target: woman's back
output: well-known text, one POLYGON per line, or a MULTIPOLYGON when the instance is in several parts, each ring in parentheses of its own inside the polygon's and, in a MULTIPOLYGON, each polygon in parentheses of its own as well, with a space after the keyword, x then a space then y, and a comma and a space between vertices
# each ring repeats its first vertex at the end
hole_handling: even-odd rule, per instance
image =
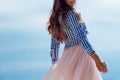
MULTIPOLYGON (((74 45, 79 44, 83 46, 83 48, 85 48, 88 53, 92 52, 93 51, 92 47, 88 41, 87 38, 87 34, 88 32, 85 24, 79 21, 76 14, 74 10, 70 10, 67 15, 66 20, 66 28, 65 35, 66 35, 68 39, 69 40, 65 41, 65 48, 68 48, 74 45)), ((59 16, 58 20, 59 18, 59 24, 60 22, 61 26, 65 26, 63 24, 62 17, 60 14, 59 16)))

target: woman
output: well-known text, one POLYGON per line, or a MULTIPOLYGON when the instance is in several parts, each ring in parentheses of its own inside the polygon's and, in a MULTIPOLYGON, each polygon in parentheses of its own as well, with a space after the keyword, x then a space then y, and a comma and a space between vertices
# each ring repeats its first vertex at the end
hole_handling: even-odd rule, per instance
POLYGON ((74 3, 75 5, 76 0, 54 0, 54 2, 51 16, 50 17, 48 26, 48 30, 51 35, 51 50, 50 55, 51 53, 52 62, 53 66, 52 67, 44 77, 44 79, 42 80, 102 80, 100 73, 101 72, 105 73, 108 71, 105 62, 101 61, 101 60, 98 56, 93 48, 89 42, 87 38, 87 34, 88 32, 85 24, 81 17, 81 15, 76 12, 74 8, 74 3), (60 59, 58 59, 58 53, 60 45, 60 43, 63 43, 64 41, 65 45, 63 53, 60 59))

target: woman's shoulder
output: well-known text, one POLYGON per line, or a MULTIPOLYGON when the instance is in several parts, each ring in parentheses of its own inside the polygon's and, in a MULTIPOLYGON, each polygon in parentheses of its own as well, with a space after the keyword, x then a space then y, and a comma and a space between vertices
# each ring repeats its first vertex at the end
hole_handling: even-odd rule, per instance
POLYGON ((72 14, 76 15, 79 14, 80 15, 82 14, 75 9, 70 10, 68 11, 68 15, 72 15, 70 14, 74 15, 72 14))
POLYGON ((71 24, 75 23, 73 24, 79 24, 81 19, 80 20, 81 16, 80 13, 79 13, 75 10, 70 10, 67 15, 66 20, 67 18, 67 22, 71 22, 69 23, 71 24))
POLYGON ((67 16, 75 15, 75 10, 69 10, 67 16))
POLYGON ((81 15, 81 13, 76 10, 69 10, 67 16, 68 19, 72 19, 70 18, 75 19, 79 21, 80 21, 81 15))

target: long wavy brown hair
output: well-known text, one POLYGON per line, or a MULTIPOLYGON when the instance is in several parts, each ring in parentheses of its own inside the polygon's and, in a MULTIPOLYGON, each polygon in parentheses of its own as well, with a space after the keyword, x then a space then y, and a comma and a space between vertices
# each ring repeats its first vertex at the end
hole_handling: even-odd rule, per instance
POLYGON ((49 34, 52 34, 53 38, 57 41, 62 43, 67 40, 67 36, 65 34, 65 30, 66 26, 65 28, 66 22, 66 16, 69 10, 73 10, 74 8, 73 7, 68 5, 65 0, 54 0, 53 9, 52 7, 51 14, 49 20, 47 24, 47 28, 49 32, 49 34), (61 26, 58 19, 59 14, 60 15, 62 15, 62 19, 63 23, 61 26))

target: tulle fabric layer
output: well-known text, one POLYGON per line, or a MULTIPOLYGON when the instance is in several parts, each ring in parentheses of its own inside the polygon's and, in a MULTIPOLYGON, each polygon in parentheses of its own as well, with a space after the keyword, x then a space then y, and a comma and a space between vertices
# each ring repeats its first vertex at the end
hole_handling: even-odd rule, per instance
POLYGON ((88 55, 82 47, 81 45, 75 45, 71 47, 63 50, 63 53, 60 59, 56 62, 46 74, 43 78, 43 80, 102 80, 102 78, 100 74, 100 73, 96 67, 94 60, 88 55))

